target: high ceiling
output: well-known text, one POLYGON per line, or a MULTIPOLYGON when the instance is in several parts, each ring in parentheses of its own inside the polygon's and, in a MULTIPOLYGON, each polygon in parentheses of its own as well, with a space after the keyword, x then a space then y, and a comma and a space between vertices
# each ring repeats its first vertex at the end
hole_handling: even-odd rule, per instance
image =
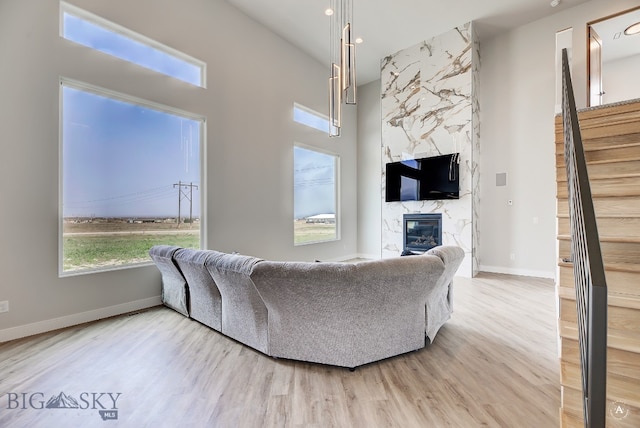
MULTIPOLYGON (((375 0, 353 0, 354 13, 353 24, 355 35, 363 38, 364 42, 357 46, 358 85, 379 79, 380 60, 384 57, 470 21, 475 21, 477 30, 481 39, 541 18, 582 3, 588 0, 560 0, 559 5, 552 7, 549 0, 397 0, 390 1, 375 0)), ((323 63, 329 61, 329 18, 323 13, 330 5, 330 0, 225 0, 323 63)))
POLYGON ((602 61, 605 63, 609 61, 614 61, 640 52, 640 34, 628 36, 624 35, 624 30, 631 25, 640 22, 640 8, 626 13, 606 19, 593 24, 592 27, 596 30, 602 41, 602 61))

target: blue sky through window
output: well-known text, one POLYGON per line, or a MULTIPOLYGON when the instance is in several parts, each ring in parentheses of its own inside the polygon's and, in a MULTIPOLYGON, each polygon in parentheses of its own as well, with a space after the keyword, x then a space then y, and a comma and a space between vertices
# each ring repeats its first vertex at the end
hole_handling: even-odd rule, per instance
POLYGON ((176 56, 124 35, 68 12, 63 11, 63 37, 67 39, 88 47, 136 64, 141 66, 198 86, 204 86, 203 71, 203 66, 194 64, 176 56))
POLYGON ((336 187, 335 183, 336 173, 336 156, 307 149, 294 145, 294 218, 298 219, 319 214, 336 214, 336 187))
POLYGON ((294 105, 293 117, 295 122, 297 122, 324 132, 328 134, 329 130, 329 120, 324 117, 305 108, 294 105))
MULTIPOLYGON (((203 122, 138 104, 83 90, 62 84, 62 97, 63 217, 176 217, 178 212, 178 191, 173 185, 178 182, 198 184, 198 190, 193 191, 193 211, 196 218, 200 218, 200 142, 203 122)), ((183 201, 183 215, 188 207, 188 202, 183 201)))

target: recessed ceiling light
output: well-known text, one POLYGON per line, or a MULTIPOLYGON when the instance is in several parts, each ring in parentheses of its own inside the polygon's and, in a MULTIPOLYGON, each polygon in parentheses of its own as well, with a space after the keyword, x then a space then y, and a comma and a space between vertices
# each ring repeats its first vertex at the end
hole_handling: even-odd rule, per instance
POLYGON ((625 29, 624 34, 627 35, 634 35, 640 33, 640 22, 636 22, 638 23, 633 24, 625 29))
POLYGON ((333 9, 329 8, 327 9, 326 9, 324 13, 326 14, 324 15, 330 16, 334 14, 334 13, 333 9))
POLYGON ((559 5, 560 1, 561 0, 552 0, 550 3, 551 7, 555 7, 559 5))
POLYGON ((363 43, 363 39, 361 37, 357 37, 355 40, 356 45, 357 44, 359 44, 363 43))

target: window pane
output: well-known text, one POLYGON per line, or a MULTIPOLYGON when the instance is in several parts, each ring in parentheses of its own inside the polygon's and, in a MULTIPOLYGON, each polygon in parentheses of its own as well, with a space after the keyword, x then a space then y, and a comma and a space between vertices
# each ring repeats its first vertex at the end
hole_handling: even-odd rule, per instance
POLYGON ((294 105, 294 110, 293 115, 294 121, 313 128, 327 133, 329 132, 329 120, 325 117, 307 108, 298 105, 294 105))
POLYGON ((187 55, 178 55, 178 52, 131 31, 98 17, 63 3, 63 27, 62 34, 64 38, 105 53, 198 86, 204 86, 203 74, 204 64, 194 59, 187 61, 187 55))
POLYGON ((323 153, 294 145, 294 241, 295 245, 315 242, 319 242, 337 239, 336 214, 336 186, 337 156, 323 153))
POLYGON ((200 144, 203 122, 94 91, 89 91, 63 83, 62 92, 62 202, 63 229, 62 246, 63 251, 62 272, 93 270, 149 261, 147 251, 154 244, 169 244, 200 248, 200 144))

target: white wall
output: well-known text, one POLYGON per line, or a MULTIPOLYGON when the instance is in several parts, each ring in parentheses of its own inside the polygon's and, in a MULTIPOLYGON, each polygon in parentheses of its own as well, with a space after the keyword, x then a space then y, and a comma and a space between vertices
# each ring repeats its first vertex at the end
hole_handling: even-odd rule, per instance
POLYGON ((381 130, 380 79, 358 87, 358 239, 358 251, 362 257, 375 259, 381 257, 382 250, 381 243, 381 211, 380 190, 382 185, 380 173, 381 157, 381 130))
MULTIPOLYGON (((603 82, 603 87, 605 94, 603 97, 605 103, 610 103, 632 99, 636 98, 640 98, 640 80, 637 73, 640 69, 640 54, 613 61, 609 61, 603 64, 602 74, 603 82)), ((640 36, 638 42, 640 46, 640 36)))
POLYGON ((346 108, 342 137, 336 140, 292 122, 292 106, 295 101, 322 112, 327 106, 326 67, 220 0, 183 0, 179 2, 74 0, 76 5, 207 62, 208 89, 194 87, 63 40, 59 36, 58 0, 1 0, 0 5, 0 125, 3 154, 0 158, 0 192, 4 200, 0 214, 0 273, 0 300, 9 300, 11 312, 0 314, 0 341, 160 303, 160 275, 153 266, 58 279, 58 225, 59 77, 64 76, 206 116, 207 122, 205 195, 208 203, 205 240, 207 247, 227 251, 234 250, 268 259, 312 260, 346 258, 357 254, 356 135, 356 109, 346 108), (341 155, 341 241, 293 247, 293 143, 297 141, 341 155))
POLYGON ((605 1, 595 0, 526 25, 481 43, 482 62, 480 80, 481 123, 482 143, 480 164, 482 172, 480 226, 480 270, 538 276, 553 277, 556 263, 555 176, 554 141, 555 69, 555 32, 573 26, 573 82, 578 108, 586 107, 586 23, 638 5, 638 1, 609 0, 605 1), (495 173, 507 172, 507 187, 495 187, 495 173), (508 198, 513 200, 512 207, 507 204, 508 198))

